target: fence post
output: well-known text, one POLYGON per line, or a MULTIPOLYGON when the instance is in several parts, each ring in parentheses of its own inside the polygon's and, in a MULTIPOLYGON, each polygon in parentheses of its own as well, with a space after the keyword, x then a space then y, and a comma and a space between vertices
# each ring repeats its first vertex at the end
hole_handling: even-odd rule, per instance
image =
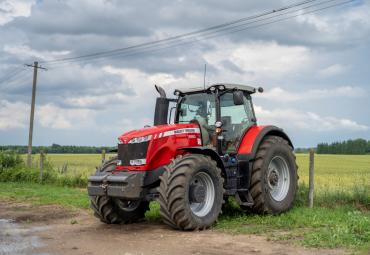
POLYGON ((312 149, 310 149, 309 156, 309 192, 308 196, 309 202, 309 208, 313 208, 314 192, 314 150, 312 149))
POLYGON ((42 150, 40 153, 40 182, 44 181, 43 180, 43 176, 44 164, 44 154, 42 150))
POLYGON ((104 148, 102 151, 102 163, 106 162, 105 161, 106 155, 106 151, 104 148))

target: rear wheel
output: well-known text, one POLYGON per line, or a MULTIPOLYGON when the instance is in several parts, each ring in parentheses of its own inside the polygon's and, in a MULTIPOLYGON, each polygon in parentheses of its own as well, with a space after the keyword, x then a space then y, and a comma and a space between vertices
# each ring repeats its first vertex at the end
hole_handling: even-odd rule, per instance
POLYGON ((204 229, 210 227, 217 219, 221 211, 223 200, 223 180, 221 176, 221 171, 217 166, 216 162, 209 157, 203 155, 193 154, 189 154, 182 157, 181 156, 172 161, 166 168, 165 173, 160 177, 161 181, 159 189, 159 196, 158 201, 160 205, 160 213, 164 222, 174 228, 185 230, 204 229))
POLYGON ((267 136, 262 142, 258 149, 255 160, 253 164, 252 172, 251 187, 250 191, 254 201, 254 205, 252 207, 252 211, 258 213, 269 213, 276 214, 284 212, 290 209, 293 205, 297 189, 297 182, 298 178, 297 173, 297 166, 295 161, 295 157, 293 153, 292 148, 286 140, 280 137, 274 136, 267 136))
MULTIPOLYGON (((149 202, 140 200, 126 200, 117 198, 113 198, 106 196, 90 196, 91 206, 90 206, 94 211, 94 215, 98 218, 103 222, 109 224, 129 223, 137 221, 144 218, 146 212, 149 208, 149 202)), ((112 159, 104 163, 97 169, 97 173, 104 172, 111 172, 115 169, 117 158, 112 159)))

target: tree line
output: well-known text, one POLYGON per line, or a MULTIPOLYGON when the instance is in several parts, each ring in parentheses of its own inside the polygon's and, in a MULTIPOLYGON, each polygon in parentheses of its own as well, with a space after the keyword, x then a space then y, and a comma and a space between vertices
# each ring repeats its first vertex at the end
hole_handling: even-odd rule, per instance
POLYGON ((316 152, 318 154, 352 154, 363 155, 369 153, 370 153, 370 139, 368 142, 364 139, 356 139, 354 140, 349 140, 340 142, 328 143, 321 143, 317 145, 316 152))
MULTIPOLYGON (((101 147, 91 146, 84 146, 64 145, 53 144, 50 146, 33 146, 32 148, 32 152, 33 154, 37 154, 41 152, 48 153, 59 153, 64 154, 62 153, 90 154, 101 153, 104 149, 107 153, 108 152, 116 148, 115 147, 99 146, 101 147)), ((14 151, 21 154, 24 154, 28 152, 28 147, 23 145, 7 145, 1 146, 0 144, 0 151, 14 151)))

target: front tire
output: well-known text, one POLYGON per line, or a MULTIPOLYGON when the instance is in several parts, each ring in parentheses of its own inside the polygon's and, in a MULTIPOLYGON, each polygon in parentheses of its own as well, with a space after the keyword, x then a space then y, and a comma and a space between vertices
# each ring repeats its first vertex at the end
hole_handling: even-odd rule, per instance
POLYGON ((256 213, 262 214, 266 213, 277 214, 284 212, 290 209, 293 205, 297 189, 297 183, 298 179, 296 163, 292 148, 286 140, 277 136, 267 136, 262 142, 258 149, 252 169, 251 188, 250 190, 254 203, 251 209, 256 213))
POLYGON ((221 176, 221 171, 217 166, 216 162, 207 156, 196 154, 189 154, 177 158, 168 165, 165 172, 160 178, 159 196, 158 201, 160 205, 160 213, 163 219, 164 223, 174 228, 184 230, 206 229, 210 227, 217 219, 222 207, 224 190, 223 187, 223 179, 221 176))
MULTIPOLYGON (((111 224, 130 223, 139 221, 145 217, 145 213, 149 208, 149 202, 140 200, 125 200, 117 198, 113 198, 106 196, 90 196, 90 206, 94 212, 94 216, 97 217, 101 221, 107 224, 111 224)), ((112 172, 115 168, 117 161, 117 157, 105 162, 98 168, 96 173, 107 172, 112 172)))

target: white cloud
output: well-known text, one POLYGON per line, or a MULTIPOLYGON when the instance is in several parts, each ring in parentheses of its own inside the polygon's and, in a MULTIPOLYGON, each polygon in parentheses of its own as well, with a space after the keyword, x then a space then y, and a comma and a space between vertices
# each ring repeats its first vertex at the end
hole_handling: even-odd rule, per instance
POLYGON ((343 73, 348 70, 348 67, 340 64, 335 64, 330 66, 329 66, 319 71, 319 74, 325 77, 327 77, 337 75, 343 73))
POLYGON ((65 100, 65 101, 69 106, 87 108, 95 108, 110 107, 114 104, 121 103, 125 103, 131 97, 121 93, 111 93, 113 94, 94 96, 70 97, 65 100))
POLYGON ((26 17, 30 16, 31 13, 31 9, 32 5, 36 2, 33 0, 2 0, 4 1, 0 1, 0 14, 1 12, 0 19, 0 25, 3 25, 9 22, 15 18, 21 16, 26 17))
POLYGON ((8 46, 10 45, 5 45, 3 49, 5 53, 6 52, 16 56, 20 59, 25 60, 31 58, 29 57, 45 60, 50 60, 66 55, 70 53, 69 51, 38 51, 30 48, 29 46, 25 45, 14 45, 8 46))
POLYGON ((93 124, 95 116, 95 112, 91 110, 87 109, 77 109, 61 108, 51 103, 44 105, 40 106, 36 113, 37 118, 41 126, 54 129, 77 129, 83 127, 87 127, 92 124, 93 124))
POLYGON ((341 97, 352 98, 357 98, 365 96, 367 94, 365 90, 359 87, 347 86, 338 87, 333 89, 313 89, 305 91, 296 92, 285 90, 279 87, 271 88, 273 89, 268 90, 261 94, 257 94, 256 97, 267 99, 272 101, 283 102, 308 101, 313 100, 333 98, 341 97))
POLYGON ((252 42, 250 43, 235 45, 218 45, 218 50, 205 54, 205 59, 210 63, 216 66, 220 66, 223 60, 228 60, 244 71, 253 74, 253 75, 247 78, 273 77, 275 78, 280 77, 286 74, 306 69, 311 65, 313 60, 309 49, 303 46, 296 46, 280 45, 275 42, 252 42))
MULTIPOLYGON (((41 126, 54 129, 76 129, 90 125, 94 123, 96 112, 89 109, 61 108, 52 104, 40 105, 36 105, 35 122, 40 124, 41 126)), ((6 100, 0 100, 0 130, 6 130, 20 128, 24 128, 28 126, 29 116, 29 105, 22 102, 17 102, 13 103, 6 100)))
POLYGON ((297 22, 301 24, 307 24, 314 28, 314 29, 321 35, 311 39, 315 41, 327 43, 336 43, 340 42, 345 43, 358 41, 369 35, 370 31, 370 19, 369 15, 370 7, 368 4, 359 4, 350 8, 340 9, 333 15, 323 15, 322 13, 318 13, 305 15, 301 15, 296 18, 297 22))
POLYGON ((0 130, 5 130, 9 129, 22 128, 26 127, 26 123, 28 119, 29 110, 29 106, 25 103, 19 102, 12 103, 6 100, 1 100, 0 103, 0 130))
POLYGON ((288 129, 296 128, 297 129, 313 131, 319 132, 323 132, 339 130, 346 131, 365 131, 369 130, 369 126, 364 125, 360 124, 355 121, 348 119, 332 117, 333 116, 321 116, 315 113, 299 111, 294 109, 279 109, 279 108, 272 110, 263 109, 263 108, 259 106, 255 106, 256 115, 258 116, 259 124, 270 124, 272 123, 283 128, 288 129))

